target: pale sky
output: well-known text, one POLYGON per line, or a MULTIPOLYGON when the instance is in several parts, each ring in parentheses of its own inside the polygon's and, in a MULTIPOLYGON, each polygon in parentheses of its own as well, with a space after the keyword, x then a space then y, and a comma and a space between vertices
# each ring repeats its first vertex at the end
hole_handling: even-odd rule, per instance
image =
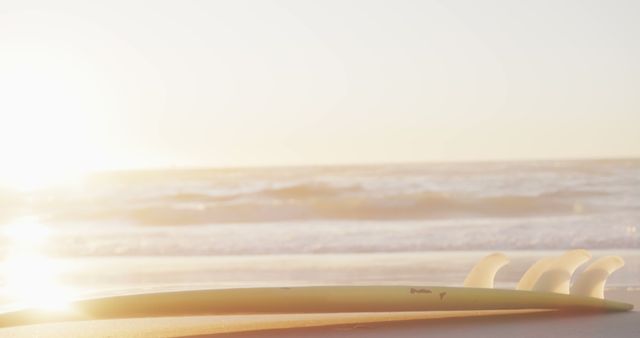
POLYGON ((65 171, 105 168, 187 166, 225 166, 438 161, 579 158, 640 156, 640 1, 344 1, 23 1, 0 1, 0 174, 23 173, 29 168, 65 171))

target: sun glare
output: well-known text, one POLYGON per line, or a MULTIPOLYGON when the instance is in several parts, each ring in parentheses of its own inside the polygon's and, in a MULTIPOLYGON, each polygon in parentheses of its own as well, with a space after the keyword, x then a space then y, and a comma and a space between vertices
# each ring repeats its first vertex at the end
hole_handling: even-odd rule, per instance
POLYGON ((48 228, 32 218, 24 218, 7 225, 4 229, 4 235, 7 246, 7 255, 4 260, 3 265, 4 286, 2 292, 6 298, 18 306, 23 307, 37 308, 45 310, 63 310, 68 308, 71 292, 58 280, 62 269, 60 264, 43 253, 43 248, 50 233, 48 228))
POLYGON ((32 165, 26 164, 12 169, 8 168, 0 169, 0 185, 18 191, 32 191, 60 185, 68 185, 80 183, 86 175, 89 170, 82 170, 78 168, 59 166, 57 168, 54 166, 44 167, 35 161, 32 165))
MULTIPOLYGON (((2 155, 2 164, 0 168, 0 186, 8 187, 21 191, 35 190, 53 185, 68 183, 78 179, 91 167, 92 148, 82 139, 82 132, 76 132, 73 125, 69 123, 61 123, 57 114, 40 114, 30 110, 19 114, 5 116, 0 131, 0 151, 2 155)), ((68 113, 68 120, 74 116, 68 113)))
MULTIPOLYGON (((17 52, 2 56, 11 67, 0 66, 0 91, 5 94, 0 103, 0 188, 4 186, 19 190, 32 190, 68 182, 76 179, 89 170, 96 169, 97 165, 107 157, 96 143, 100 122, 93 102, 100 102, 99 91, 91 86, 91 79, 82 77, 71 62, 54 51, 45 57, 36 56, 16 48, 17 52)), ((83 60, 76 60, 79 64, 83 60)))

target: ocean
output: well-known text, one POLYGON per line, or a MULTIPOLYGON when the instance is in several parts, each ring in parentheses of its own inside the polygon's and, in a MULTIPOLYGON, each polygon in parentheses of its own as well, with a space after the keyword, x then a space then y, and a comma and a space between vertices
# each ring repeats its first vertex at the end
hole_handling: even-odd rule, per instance
POLYGON ((594 257, 616 253, 626 259, 627 265, 611 277, 609 285, 628 287, 640 286, 640 160, 597 160, 591 161, 551 161, 407 164, 226 169, 181 169, 96 173, 72 184, 22 191, 5 188, 0 191, 0 265, 0 300, 2 304, 36 298, 26 287, 43 290, 38 297, 62 287, 75 297, 90 294, 129 292, 135 290, 180 289, 224 286, 266 285, 434 283, 459 286, 474 262, 490 252, 504 251, 513 261, 498 273, 496 284, 511 288, 530 263, 543 256, 555 255, 572 248, 590 249, 594 257))

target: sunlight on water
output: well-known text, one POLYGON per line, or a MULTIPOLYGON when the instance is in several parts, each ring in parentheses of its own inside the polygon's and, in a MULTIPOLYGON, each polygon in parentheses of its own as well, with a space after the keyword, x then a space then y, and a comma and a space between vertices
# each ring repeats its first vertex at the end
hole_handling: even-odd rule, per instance
POLYGON ((4 260, 3 271, 5 282, 3 290, 5 297, 21 307, 32 307, 50 310, 66 309, 72 292, 59 281, 61 266, 42 252, 50 230, 33 218, 22 218, 6 226, 4 233, 8 242, 7 255, 4 260))
POLYGON ((49 229, 40 223, 34 218, 23 218, 10 223, 4 230, 5 236, 10 240, 10 244, 14 252, 17 251, 33 251, 40 248, 45 243, 46 239, 49 235, 49 229))

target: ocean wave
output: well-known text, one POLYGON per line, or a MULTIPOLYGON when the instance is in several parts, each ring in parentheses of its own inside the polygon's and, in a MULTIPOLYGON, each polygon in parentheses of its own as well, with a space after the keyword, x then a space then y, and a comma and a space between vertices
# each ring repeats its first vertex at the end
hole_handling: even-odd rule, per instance
POLYGON ((587 162, 583 161, 456 164, 423 164, 321 167, 232 169, 224 170, 168 170, 112 173, 95 176, 78 186, 22 193, 0 191, 0 223, 20 213, 55 221, 111 221, 158 225, 288 221, 299 220, 401 220, 522 217, 604 213, 638 209, 640 194, 640 161, 587 162))
POLYGON ((119 220, 127 220, 142 224, 160 225, 222 223, 245 222, 270 222, 300 220, 398 220, 479 217, 517 217, 535 215, 551 215, 581 213, 593 211, 592 207, 582 203, 577 209, 575 199, 595 195, 584 192, 580 193, 554 192, 533 196, 495 196, 483 197, 423 191, 399 193, 385 193, 368 191, 359 185, 337 188, 324 184, 299 184, 265 189, 255 192, 216 196, 200 193, 180 193, 138 200, 134 203, 118 204, 102 204, 88 203, 83 208, 82 203, 75 203, 73 207, 63 207, 59 204, 48 213, 50 218, 60 220, 119 220))

